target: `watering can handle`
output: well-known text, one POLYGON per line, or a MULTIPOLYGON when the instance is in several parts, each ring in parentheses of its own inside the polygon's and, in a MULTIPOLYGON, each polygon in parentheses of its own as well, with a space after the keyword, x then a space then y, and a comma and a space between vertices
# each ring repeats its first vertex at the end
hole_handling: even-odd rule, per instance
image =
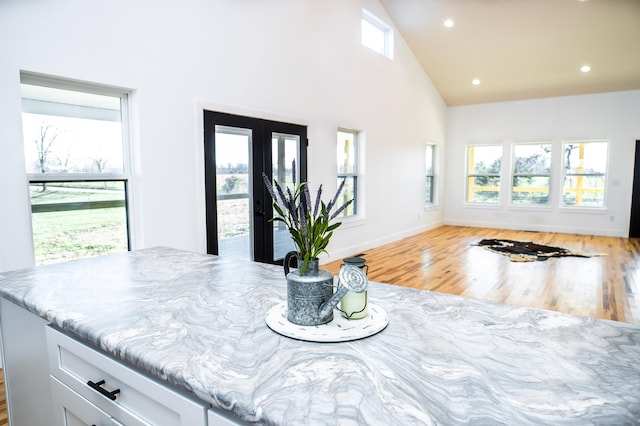
POLYGON ((290 265, 291 259, 297 259, 297 253, 294 251, 290 251, 292 252, 288 252, 285 256, 284 263, 284 271, 285 277, 289 274, 290 270, 290 265))

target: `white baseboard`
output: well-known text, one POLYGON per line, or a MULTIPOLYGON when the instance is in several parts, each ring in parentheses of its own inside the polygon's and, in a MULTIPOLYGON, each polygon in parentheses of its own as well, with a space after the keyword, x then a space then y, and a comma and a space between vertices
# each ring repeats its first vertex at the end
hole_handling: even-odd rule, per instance
POLYGON ((482 228, 489 228, 515 230, 539 232, 547 232, 569 234, 591 235, 615 237, 619 237, 624 238, 628 237, 624 230, 615 230, 600 228, 591 228, 573 227, 549 225, 517 224, 474 221, 461 220, 445 220, 444 225, 477 227, 482 228))

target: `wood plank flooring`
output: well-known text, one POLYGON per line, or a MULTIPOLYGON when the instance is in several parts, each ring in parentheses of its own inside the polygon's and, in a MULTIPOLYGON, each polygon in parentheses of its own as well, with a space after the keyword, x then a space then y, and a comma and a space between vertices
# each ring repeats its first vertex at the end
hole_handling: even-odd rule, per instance
MULTIPOLYGON (((640 324, 640 239, 505 230, 482 228, 443 226, 363 253, 369 267, 369 280, 501 302, 509 304, 553 310, 573 314, 640 324), (583 258, 568 257, 554 258, 540 262, 511 262, 509 258, 472 245, 485 238, 497 238, 528 241, 565 248, 575 251, 607 254, 601 257, 583 258)), ((342 260, 322 265, 322 268, 337 274, 342 260)))
POLYGON ((7 407, 5 388, 3 369, 0 369, 0 426, 8 426, 9 424, 8 420, 7 407))

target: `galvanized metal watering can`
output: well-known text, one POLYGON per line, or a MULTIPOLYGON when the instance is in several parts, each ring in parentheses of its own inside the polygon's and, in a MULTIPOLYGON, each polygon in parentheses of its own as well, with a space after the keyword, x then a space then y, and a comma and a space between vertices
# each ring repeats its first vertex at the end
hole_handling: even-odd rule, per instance
POLYGON ((366 274, 359 267, 346 265, 340 269, 339 278, 340 284, 334 294, 333 275, 329 271, 318 269, 318 259, 309 261, 305 274, 301 274, 299 269, 291 271, 289 266, 291 259, 296 258, 296 252, 289 252, 285 257, 284 270, 287 281, 287 318, 291 323, 308 326, 325 324, 333 320, 333 310, 348 291, 359 293, 363 292, 367 289, 368 281, 366 274))

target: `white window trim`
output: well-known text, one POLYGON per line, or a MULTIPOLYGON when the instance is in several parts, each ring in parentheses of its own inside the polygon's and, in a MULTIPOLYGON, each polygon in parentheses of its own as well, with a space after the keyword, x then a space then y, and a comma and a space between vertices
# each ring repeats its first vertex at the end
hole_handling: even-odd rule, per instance
POLYGON ((553 163, 554 149, 552 141, 542 141, 540 142, 517 142, 511 144, 511 157, 509 190, 509 202, 510 206, 519 209, 531 208, 535 210, 548 208, 551 207, 552 199, 553 175, 553 163), (521 146, 524 145, 547 145, 551 146, 550 170, 548 174, 534 174, 536 175, 519 174, 518 177, 527 176, 549 176, 548 201, 546 204, 515 204, 513 201, 513 181, 516 176, 515 171, 516 156, 515 154, 516 146, 521 146))
MULTIPOLYGON (((498 208, 502 208, 503 203, 504 189, 503 180, 504 182, 504 170, 505 166, 504 155, 504 145, 501 143, 488 143, 484 144, 469 144, 465 145, 464 182, 464 190, 463 194, 464 200, 463 204, 467 207, 484 208, 494 209, 498 208), (501 163, 500 172, 496 175, 500 178, 500 183, 498 195, 498 203, 490 203, 472 202, 468 201, 468 194, 469 190, 468 185, 470 173, 468 173, 469 167, 469 147, 500 147, 502 151, 501 158, 501 163)), ((489 176, 495 176, 495 174, 490 174, 489 176)))
POLYGON ((585 212, 606 213, 608 210, 608 191, 607 187, 609 175, 610 167, 609 168, 611 143, 609 139, 578 139, 576 140, 563 140, 561 144, 561 178, 559 185, 558 203, 559 211, 576 212, 584 213, 585 212), (607 144, 607 158, 605 166, 604 183, 603 206, 599 207, 583 206, 572 206, 564 204, 564 183, 566 175, 565 160, 565 147, 567 144, 586 143, 603 143, 603 142, 607 144))
MULTIPOLYGON (((438 201, 439 196, 438 185, 438 179, 439 149, 438 144, 430 142, 425 143, 425 147, 432 147, 432 174, 429 176, 432 176, 432 199, 431 203, 424 203, 424 211, 429 210, 437 208, 439 204, 438 201)), ((427 176, 426 171, 426 158, 425 161, 425 185, 427 176)))
POLYGON ((123 146, 123 173, 106 173, 102 174, 92 173, 26 173, 28 182, 41 180, 52 181, 71 181, 75 180, 98 181, 118 180, 125 181, 127 210, 128 232, 128 247, 133 250, 142 246, 141 236, 138 230, 136 217, 138 216, 137 200, 136 193, 138 192, 135 177, 133 156, 134 150, 134 139, 130 124, 133 118, 131 107, 133 95, 133 90, 119 86, 113 86, 42 74, 29 71, 20 70, 20 83, 48 87, 120 98, 122 136, 123 146))
MULTIPOLYGON (((366 137, 365 132, 355 130, 344 127, 339 127, 336 132, 343 132, 355 134, 356 152, 356 169, 357 173, 353 174, 356 178, 356 198, 354 202, 357 202, 356 213, 357 214, 338 218, 342 223, 342 228, 347 228, 352 226, 356 226, 363 223, 365 219, 365 188, 366 184, 365 179, 366 172, 365 167, 365 143, 366 137)), ((341 176, 345 176, 345 174, 337 174, 337 179, 341 176)))
MULTIPOLYGON (((362 9, 362 20, 367 22, 378 29, 383 33, 384 39, 384 43, 382 55, 392 60, 394 59, 394 33, 393 28, 377 16, 371 12, 366 9, 362 9)), ((370 47, 363 44, 365 47, 370 48, 370 47)))

